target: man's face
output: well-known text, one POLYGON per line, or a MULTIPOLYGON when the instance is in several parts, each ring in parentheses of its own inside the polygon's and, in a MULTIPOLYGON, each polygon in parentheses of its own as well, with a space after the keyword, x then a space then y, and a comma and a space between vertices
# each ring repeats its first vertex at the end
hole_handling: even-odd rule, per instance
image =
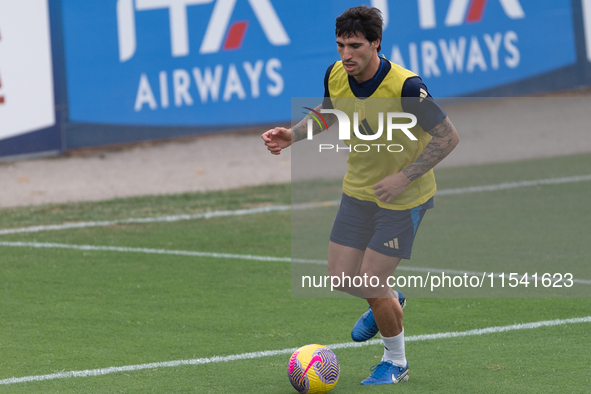
POLYGON ((337 47, 344 67, 348 75, 355 77, 359 80, 363 80, 371 78, 373 75, 365 77, 364 73, 367 73, 367 69, 375 52, 377 55, 377 49, 379 45, 379 39, 371 43, 361 34, 357 33, 358 34, 349 37, 341 36, 337 37, 337 47))

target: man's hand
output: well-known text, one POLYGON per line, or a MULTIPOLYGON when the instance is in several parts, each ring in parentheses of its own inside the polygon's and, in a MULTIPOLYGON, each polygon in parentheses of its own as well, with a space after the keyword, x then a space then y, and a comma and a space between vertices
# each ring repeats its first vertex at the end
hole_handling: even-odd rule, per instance
POLYGON ((387 176, 379 182, 373 186, 374 193, 378 198, 379 200, 384 202, 389 203, 396 197, 402 193, 405 189, 411 182, 402 172, 400 172, 387 176))
POLYGON ((282 149, 289 147, 292 143, 292 134, 291 129, 287 129, 282 127, 276 127, 276 128, 269 130, 261 135, 261 137, 270 152, 275 155, 279 155, 282 149))

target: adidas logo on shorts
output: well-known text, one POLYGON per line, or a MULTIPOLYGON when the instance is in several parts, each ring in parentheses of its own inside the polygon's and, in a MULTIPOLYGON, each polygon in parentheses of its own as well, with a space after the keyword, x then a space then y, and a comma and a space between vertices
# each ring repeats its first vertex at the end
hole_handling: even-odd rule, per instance
POLYGON ((398 238, 393 238, 395 239, 388 241, 390 242, 384 243, 384 246, 395 249, 399 249, 398 238))

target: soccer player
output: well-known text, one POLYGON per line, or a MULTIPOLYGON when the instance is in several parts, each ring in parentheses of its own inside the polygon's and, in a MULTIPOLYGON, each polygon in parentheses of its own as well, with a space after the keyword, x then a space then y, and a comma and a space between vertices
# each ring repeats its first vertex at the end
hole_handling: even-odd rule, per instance
MULTIPOLYGON (((338 109, 347 113, 353 119, 350 100, 355 100, 355 112, 364 113, 364 102, 374 98, 392 98, 400 103, 403 110, 416 116, 419 125, 411 129, 416 140, 411 143, 403 132, 392 133, 392 142, 399 142, 404 148, 400 153, 374 154, 350 149, 347 170, 343 183, 343 195, 330 237, 328 253, 328 268, 330 276, 377 276, 382 284, 392 275, 402 258, 409 259, 416 231, 427 209, 432 208, 436 186, 432 168, 447 156, 459 142, 459 136, 446 114, 434 101, 421 79, 415 74, 380 56, 382 33, 382 21, 379 9, 362 6, 348 9, 336 19, 336 41, 340 59, 328 68, 325 78, 325 100, 314 110, 338 109)), ((405 355, 402 304, 405 300, 403 296, 389 287, 356 288, 341 283, 340 290, 366 299, 370 306, 354 326, 351 334, 354 341, 366 341, 380 332, 384 346, 384 354, 381 362, 372 368, 372 373, 361 384, 390 384, 408 380, 408 363, 405 355)), ((268 151, 276 155, 293 143, 307 138, 307 117, 291 129, 277 127, 261 134, 268 151)), ((327 114, 326 120, 330 127, 337 119, 327 114)), ((353 134, 347 144, 362 142, 353 134)), ((312 121, 314 134, 324 131, 312 121)))

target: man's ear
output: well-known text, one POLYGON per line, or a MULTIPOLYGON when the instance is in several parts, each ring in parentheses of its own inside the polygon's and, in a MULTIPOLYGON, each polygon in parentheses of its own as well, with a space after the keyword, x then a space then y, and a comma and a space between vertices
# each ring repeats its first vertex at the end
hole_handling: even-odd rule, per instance
POLYGON ((381 40, 379 39, 376 40, 372 42, 371 43, 371 48, 377 50, 377 49, 380 45, 381 40))

